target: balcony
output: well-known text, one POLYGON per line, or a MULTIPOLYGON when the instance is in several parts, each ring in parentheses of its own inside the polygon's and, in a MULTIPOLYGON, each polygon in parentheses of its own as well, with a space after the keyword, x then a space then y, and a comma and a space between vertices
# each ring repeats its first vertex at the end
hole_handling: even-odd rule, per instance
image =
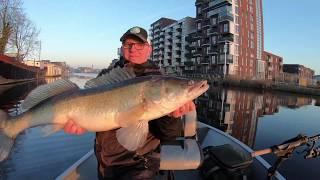
POLYGON ((225 2, 229 4, 232 4, 232 0, 217 0, 209 2, 209 7, 213 7, 221 3, 225 3, 225 2))
POLYGON ((198 16, 198 18, 197 16, 195 21, 197 22, 201 22, 203 18, 202 16, 198 16))
POLYGON ((204 64, 209 64, 209 59, 205 58, 206 59, 202 59, 200 62, 200 64, 206 65, 204 64))
POLYGON ((194 62, 192 61, 188 61, 190 60, 184 62, 185 67, 186 66, 193 66, 194 64, 194 62))
POLYGON ((186 52, 185 57, 189 59, 193 57, 193 54, 191 53, 187 53, 186 52))
POLYGON ((208 54, 218 54, 218 49, 216 48, 211 48, 208 52, 208 54))
POLYGON ((221 13, 218 19, 218 22, 229 21, 234 21, 234 15, 233 14, 229 12, 224 12, 226 13, 221 13))
MULTIPOLYGON (((226 63, 228 64, 232 64, 233 62, 233 55, 229 54, 227 54, 226 57, 226 63)), ((221 54, 219 60, 218 59, 218 64, 224 64, 225 60, 225 55, 223 54, 221 54)))
POLYGON ((180 39, 177 39, 173 40, 173 43, 181 43, 181 40, 180 39))
POLYGON ((234 36, 232 35, 228 35, 230 36, 223 36, 218 39, 219 43, 224 43, 225 41, 230 42, 234 42, 234 36))
POLYGON ((209 46, 210 44, 210 40, 207 39, 203 41, 201 45, 202 46, 209 46))
POLYGON ((196 5, 201 5, 203 3, 202 0, 196 0, 195 5, 198 6, 196 5))
POLYGON ((202 23, 202 28, 209 27, 210 27, 210 21, 206 21, 202 23))
POLYGON ((207 34, 208 35, 214 34, 218 34, 218 28, 211 28, 207 34))

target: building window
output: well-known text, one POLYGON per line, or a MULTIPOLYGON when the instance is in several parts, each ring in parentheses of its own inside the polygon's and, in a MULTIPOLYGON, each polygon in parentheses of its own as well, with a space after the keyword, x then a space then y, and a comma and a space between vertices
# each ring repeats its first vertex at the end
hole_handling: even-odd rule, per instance
POLYGON ((227 24, 223 24, 223 32, 228 32, 229 31, 229 27, 227 26, 230 24, 225 23, 227 24))
POLYGON ((216 56, 211 56, 211 64, 216 64, 216 56))
POLYGON ((197 25, 197 29, 200 30, 201 30, 201 23, 198 23, 197 25))
POLYGON ((237 25, 235 26, 236 32, 236 34, 239 34, 239 25, 237 25))
POLYGON ((239 14, 239 7, 237 6, 235 6, 235 13, 238 14, 239 14))
POLYGON ((209 35, 210 33, 210 29, 207 29, 206 31, 207 33, 205 34, 209 35))
POLYGON ((211 42, 212 44, 216 44, 217 42, 216 41, 217 37, 216 36, 212 36, 211 38, 211 42))
POLYGON ((250 48, 254 49, 253 48, 255 47, 254 42, 252 39, 250 43, 250 48))
POLYGON ((198 7, 197 10, 197 11, 198 16, 201 12, 201 7, 198 7))
POLYGON ((239 55, 239 46, 237 45, 235 45, 235 54, 238 55, 239 55))
POLYGON ((211 19, 211 23, 212 25, 216 25, 217 23, 217 18, 213 17, 211 19))
POLYGON ((201 40, 199 38, 197 41, 197 45, 200 46, 201 46, 201 40))
POLYGON ((235 16, 235 24, 239 24, 239 16, 235 16))

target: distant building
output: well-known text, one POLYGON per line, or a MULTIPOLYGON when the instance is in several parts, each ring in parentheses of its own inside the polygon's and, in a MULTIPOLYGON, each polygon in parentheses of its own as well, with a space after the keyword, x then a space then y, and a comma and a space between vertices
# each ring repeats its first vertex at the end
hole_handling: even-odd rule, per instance
POLYGON ((23 63, 29 66, 38 67, 41 69, 45 69, 46 71, 45 77, 50 77, 67 76, 69 73, 69 69, 66 63, 64 62, 52 62, 49 60, 43 60, 39 61, 33 60, 27 60, 23 61, 23 63))
POLYGON ((290 78, 295 80, 296 81, 292 83, 295 83, 301 86, 305 86, 312 85, 313 83, 314 70, 311 69, 299 64, 284 64, 283 67, 284 76, 293 76, 290 78))
POLYGON ((31 60, 26 60, 21 62, 29 66, 39 67, 40 69, 44 69, 44 62, 43 61, 31 60))
POLYGON ((263 51, 263 60, 265 63, 265 79, 268 80, 272 80, 274 81, 280 78, 282 78, 283 74, 283 58, 279 56, 273 54, 265 51, 263 51))
POLYGON ((151 56, 151 60, 155 62, 160 66, 164 64, 165 56, 164 58, 165 54, 164 50, 170 46, 171 46, 172 49, 172 38, 167 36, 171 36, 172 34, 172 32, 165 34, 164 28, 169 25, 173 24, 173 23, 177 22, 176 20, 167 18, 160 18, 160 19, 151 24, 151 26, 149 30, 149 34, 151 42, 153 49, 151 56), (167 41, 169 42, 164 42, 167 41))
POLYGON ((312 78, 314 79, 314 84, 316 85, 320 85, 320 75, 316 75, 312 78))
POLYGON ((186 17, 182 19, 177 21, 168 21, 173 23, 161 28, 160 33, 153 33, 151 39, 152 37, 153 51, 152 60, 156 62, 168 73, 173 73, 180 74, 184 71, 185 67, 184 62, 188 61, 187 60, 186 53, 187 55, 186 46, 188 43, 185 38, 195 29, 195 19, 190 17, 186 17))
POLYGON ((46 72, 45 76, 48 77, 57 77, 62 75, 62 68, 59 66, 53 63, 49 60, 42 60, 43 63, 46 70, 46 72))

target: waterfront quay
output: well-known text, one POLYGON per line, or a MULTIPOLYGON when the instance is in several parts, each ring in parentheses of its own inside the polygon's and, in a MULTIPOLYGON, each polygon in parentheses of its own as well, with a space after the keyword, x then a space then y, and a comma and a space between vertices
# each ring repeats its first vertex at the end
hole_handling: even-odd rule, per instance
POLYGON ((187 78, 200 79, 204 79, 208 80, 208 83, 215 86, 230 87, 238 87, 242 88, 259 89, 266 90, 279 91, 308 95, 316 96, 320 96, 320 87, 317 85, 308 85, 304 86, 288 81, 287 82, 283 81, 258 80, 246 79, 240 79, 229 77, 224 78, 216 75, 210 74, 184 74, 179 76, 187 78))
POLYGON ((4 55, 0 55, 0 85, 6 85, 10 84, 19 83, 27 81, 31 81, 40 78, 44 76, 45 71, 35 67, 28 66, 18 61, 14 60, 15 59, 4 55))
POLYGON ((10 85, 15 84, 42 79, 46 77, 54 77, 67 76, 69 71, 65 62, 51 62, 48 60, 39 61, 33 60, 19 61, 15 58, 4 55, 0 55, 0 85, 4 86, 5 85, 10 85))

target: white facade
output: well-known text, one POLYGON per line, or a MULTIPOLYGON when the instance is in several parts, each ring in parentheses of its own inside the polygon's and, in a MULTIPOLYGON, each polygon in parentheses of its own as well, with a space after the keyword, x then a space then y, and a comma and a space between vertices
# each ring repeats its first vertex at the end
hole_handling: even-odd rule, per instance
POLYGON ((175 73, 180 74, 184 68, 184 63, 186 60, 185 54, 188 53, 184 47, 189 43, 185 41, 186 36, 194 30, 195 28, 194 18, 186 17, 176 22, 161 29, 155 34, 153 38, 162 37, 154 42, 152 43, 157 43, 158 45, 153 47, 154 49, 152 60, 158 61, 160 66, 168 73, 175 73))
POLYGON ((29 60, 25 60, 24 62, 23 60, 23 63, 29 66, 39 67, 41 69, 45 68, 44 67, 44 62, 42 61, 29 60))

